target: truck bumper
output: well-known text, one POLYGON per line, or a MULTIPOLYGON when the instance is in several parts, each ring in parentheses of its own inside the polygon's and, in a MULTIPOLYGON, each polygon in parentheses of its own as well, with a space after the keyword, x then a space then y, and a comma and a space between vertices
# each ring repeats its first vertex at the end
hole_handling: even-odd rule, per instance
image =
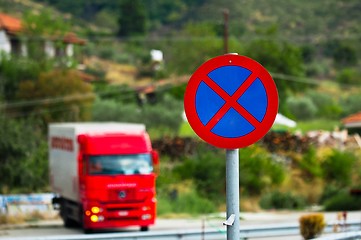
POLYGON ((91 206, 87 208, 84 212, 84 229, 104 229, 121 228, 133 226, 139 226, 144 227, 152 225, 155 223, 156 213, 156 203, 152 201, 147 203, 127 204, 105 204, 98 207, 99 211, 92 211, 93 207, 91 206))

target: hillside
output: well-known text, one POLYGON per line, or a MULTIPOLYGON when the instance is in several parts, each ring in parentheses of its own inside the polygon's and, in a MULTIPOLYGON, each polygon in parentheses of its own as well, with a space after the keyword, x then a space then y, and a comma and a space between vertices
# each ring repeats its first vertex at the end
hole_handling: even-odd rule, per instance
MULTIPOLYGON (((213 0, 200 0, 194 1, 184 0, 168 1, 160 0, 152 1, 141 1, 144 5, 148 20, 149 31, 169 29, 178 29, 188 22, 194 22, 205 21, 215 24, 221 24, 223 20, 222 10, 226 9, 230 10, 230 19, 231 35, 240 36, 245 33, 257 33, 257 29, 264 26, 277 25, 280 35, 286 37, 291 37, 295 40, 314 38, 321 35, 324 37, 351 37, 361 33, 361 28, 359 16, 361 9, 361 5, 360 1, 354 0, 322 0, 318 1, 306 0, 302 1, 296 0, 283 1, 271 0, 243 0, 239 1, 227 0, 223 1, 213 0)), ((116 23, 119 16, 119 5, 122 1, 96 1, 91 2, 82 0, 74 1, 65 0, 65 1, 36 0, 36 2, 41 2, 52 6, 65 13, 69 13, 86 21, 96 23, 101 19, 109 21, 109 25, 116 23)))

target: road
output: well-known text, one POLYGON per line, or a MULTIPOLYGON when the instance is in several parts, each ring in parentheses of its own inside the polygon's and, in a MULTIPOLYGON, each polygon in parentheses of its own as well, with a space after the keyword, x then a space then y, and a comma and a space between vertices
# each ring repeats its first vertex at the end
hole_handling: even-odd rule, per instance
MULTIPOLYGON (((12 226, 0 226, 0 240, 3 238, 17 238, 20 240, 23 236, 32 237, 56 236, 65 235, 82 235, 83 233, 81 229, 68 229, 64 228, 60 220, 54 220, 50 221, 33 223, 32 225, 12 226)), ((221 224, 225 219, 224 213, 217 216, 209 216, 204 218, 184 219, 167 219, 159 218, 154 226, 150 227, 150 231, 178 230, 201 229, 206 228, 225 232, 226 228, 221 224)), ((307 212, 288 212, 273 212, 251 213, 241 213, 241 229, 245 228, 261 226, 264 227, 273 225, 292 224, 298 224, 298 219, 303 215, 307 214, 307 212)), ((299 240, 303 238, 299 235, 292 236, 287 236, 283 237, 279 236, 269 236, 256 239, 260 240, 271 240, 276 239, 281 240, 285 239, 292 240, 299 240)), ((329 213, 324 213, 326 222, 332 224, 337 222, 337 212, 327 212, 329 213)), ((348 212, 348 221, 361 221, 361 211, 348 212)), ((122 232, 135 232, 139 231, 139 228, 127 228, 118 231, 122 232)))

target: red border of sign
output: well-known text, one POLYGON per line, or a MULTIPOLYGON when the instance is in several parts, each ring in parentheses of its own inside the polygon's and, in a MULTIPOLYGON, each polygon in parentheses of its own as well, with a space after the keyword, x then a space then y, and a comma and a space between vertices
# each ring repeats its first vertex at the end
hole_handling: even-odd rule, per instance
POLYGON ((194 72, 189 81, 185 90, 184 103, 185 112, 189 123, 198 136, 208 143, 217 147, 228 149, 234 149, 246 147, 258 141, 267 133, 274 123, 278 110, 278 94, 276 86, 271 76, 263 66, 254 60, 247 57, 233 54, 227 54, 213 58, 204 63, 194 72), (256 74, 263 84, 267 95, 267 101, 268 103, 266 112, 263 120, 257 128, 248 134, 244 136, 236 138, 228 138, 217 135, 205 128, 197 113, 195 99, 197 90, 199 85, 207 74, 217 68, 223 67, 224 66, 239 66, 247 69, 256 74))

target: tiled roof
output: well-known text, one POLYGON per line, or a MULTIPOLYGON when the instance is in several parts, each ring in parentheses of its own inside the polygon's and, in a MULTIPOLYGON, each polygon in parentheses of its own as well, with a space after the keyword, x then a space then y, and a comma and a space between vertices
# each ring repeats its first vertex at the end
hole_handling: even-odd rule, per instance
POLYGON ((353 114, 342 119, 342 123, 347 127, 357 127, 361 126, 361 112, 360 112, 353 114))
POLYGON ((0 13, 0 29, 3 29, 7 31, 12 33, 16 33, 22 30, 22 27, 21 20, 18 19, 2 13, 0 13))
POLYGON ((342 121, 344 124, 349 123, 361 122, 361 112, 360 112, 353 114, 342 119, 342 121))
POLYGON ((70 33, 67 33, 64 37, 63 41, 66 43, 78 44, 82 45, 85 44, 86 41, 84 39, 78 38, 76 34, 72 32, 68 32, 70 33))

